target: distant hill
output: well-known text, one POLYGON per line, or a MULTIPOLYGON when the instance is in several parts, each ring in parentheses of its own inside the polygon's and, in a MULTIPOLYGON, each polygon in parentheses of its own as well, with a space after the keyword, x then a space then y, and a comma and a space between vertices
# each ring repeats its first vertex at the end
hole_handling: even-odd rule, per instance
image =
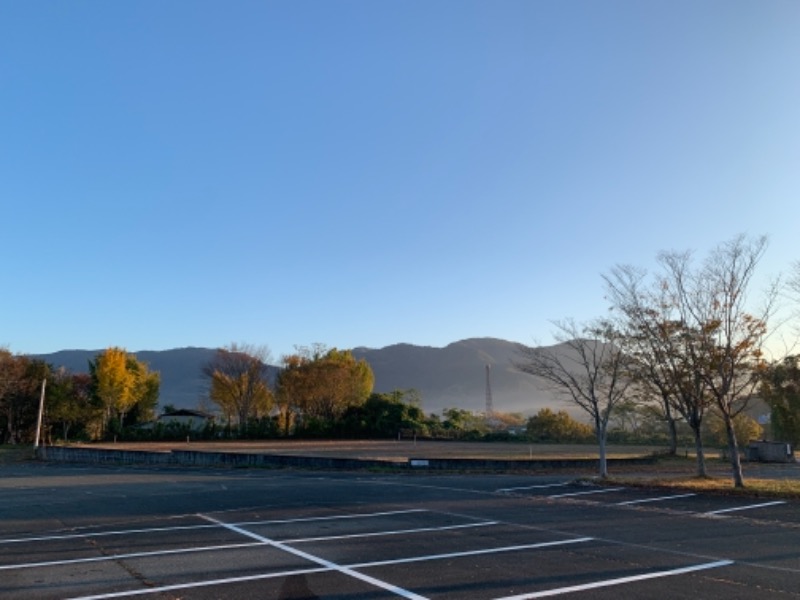
POLYGON ((476 411, 484 411, 486 403, 486 365, 490 365, 490 377, 493 405, 496 411, 532 414, 545 407, 572 411, 572 407, 556 396, 544 382, 517 370, 513 364, 521 359, 516 343, 494 338, 473 338, 452 343, 444 348, 424 347, 407 344, 399 344, 377 349, 357 348, 353 350, 355 357, 366 359, 375 373, 375 391, 386 392, 398 389, 414 388, 420 392, 423 408, 427 413, 440 412, 445 408, 456 407, 476 411))
MULTIPOLYGON (((420 391, 423 411, 435 414, 446 408, 455 407, 477 411, 484 410, 486 402, 486 384, 485 367, 489 364, 493 404, 496 411, 532 414, 544 407, 574 411, 572 407, 554 395, 543 382, 516 370, 512 364, 520 359, 517 343, 491 338, 475 338, 455 342, 443 348, 398 344, 379 349, 357 348, 353 350, 354 357, 366 359, 375 373, 375 392, 384 392, 412 388, 420 391)), ((170 404, 178 408, 195 408, 207 402, 208 382, 200 370, 214 356, 215 348, 180 348, 163 351, 142 351, 133 353, 161 375, 160 406, 170 404)), ((55 367, 64 367, 73 372, 88 372, 88 363, 102 350, 66 350, 37 356, 55 367)))
MULTIPOLYGON (((203 375, 201 370, 214 356, 216 349, 189 347, 162 351, 145 351, 135 352, 137 359, 148 364, 150 370, 159 372, 161 377, 159 406, 170 404, 178 408, 197 408, 208 394, 208 379, 203 375)), ((36 356, 57 368, 62 366, 73 373, 88 372, 88 364, 103 350, 67 350, 36 356)))

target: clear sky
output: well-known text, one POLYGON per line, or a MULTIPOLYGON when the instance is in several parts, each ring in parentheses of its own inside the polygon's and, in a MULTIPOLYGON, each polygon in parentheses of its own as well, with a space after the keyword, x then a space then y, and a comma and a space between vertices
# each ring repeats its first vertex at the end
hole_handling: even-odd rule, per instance
POLYGON ((771 236, 762 272, 776 275, 800 257, 800 3, 795 0, 524 0, 50 1, 0 0, 0 344, 19 354, 122 346, 131 351, 247 343, 269 346, 274 357, 316 342, 341 348, 408 343, 438 347, 468 337, 495 337, 527 343, 549 343, 553 318, 589 319, 606 313, 601 275, 620 262, 650 267, 659 250, 707 249, 740 233, 771 236))

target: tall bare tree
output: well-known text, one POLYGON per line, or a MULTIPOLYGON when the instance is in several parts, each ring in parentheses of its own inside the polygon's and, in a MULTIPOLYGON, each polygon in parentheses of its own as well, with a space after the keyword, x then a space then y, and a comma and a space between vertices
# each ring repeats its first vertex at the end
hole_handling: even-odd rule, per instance
POLYGON ((609 421, 615 408, 625 399, 632 381, 629 371, 630 362, 622 350, 617 330, 607 321, 601 320, 580 326, 570 319, 554 323, 556 330, 554 337, 560 344, 547 348, 531 348, 523 346, 519 348, 520 360, 515 362, 516 369, 541 378, 589 415, 599 451, 599 475, 603 478, 608 477, 607 454, 607 434, 609 421))
POLYGON ((699 266, 695 266, 691 252, 665 252, 658 255, 661 271, 649 285, 643 284, 644 275, 631 267, 617 267, 606 280, 612 304, 627 320, 627 343, 637 348, 631 353, 645 369, 641 372, 664 394, 667 404, 677 409, 694 431, 697 449, 699 475, 706 475, 700 428, 705 413, 712 405, 720 413, 726 429, 734 483, 738 488, 744 485, 734 422, 755 392, 765 365, 763 350, 769 320, 773 316, 778 290, 776 283, 769 287, 757 308, 750 303, 749 294, 756 268, 766 249, 766 237, 750 239, 741 235, 717 246, 699 266))
POLYGON ((244 430, 249 419, 265 415, 273 405, 274 399, 268 377, 269 350, 265 347, 234 343, 227 347, 219 348, 210 362, 202 368, 203 372, 211 381, 209 396, 221 409, 229 422, 235 419, 240 431, 244 430))
MULTIPOLYGON (((631 266, 616 266, 605 278, 607 292, 618 326, 623 333, 620 343, 633 362, 632 373, 643 392, 657 395, 670 433, 670 450, 674 453, 677 449, 677 428, 674 413, 679 414, 689 426, 694 436, 698 475, 703 477, 707 475, 702 434, 702 428, 705 415, 712 402, 705 381, 696 375, 698 361, 700 357, 696 334, 687 325, 673 299, 671 279, 664 276, 649 281, 645 271, 631 266)), ((668 264, 667 271, 681 272, 687 268, 688 254, 661 257, 668 264)))
POLYGON ((697 338, 701 359, 698 363, 698 376, 705 382, 725 423, 734 485, 743 488, 744 483, 734 419, 746 409, 748 401, 754 396, 766 363, 763 350, 769 323, 774 314, 778 295, 777 284, 770 285, 757 305, 753 305, 749 297, 756 269, 767 248, 767 237, 750 238, 740 235, 720 245, 711 252, 699 269, 688 272, 682 271, 679 279, 673 274, 674 294, 684 313, 699 334, 697 338))
POLYGON ((633 373, 642 389, 644 397, 655 396, 660 400, 660 411, 668 427, 669 455, 677 454, 677 428, 672 402, 675 392, 668 369, 669 365, 664 358, 665 345, 661 335, 665 323, 669 321, 669 317, 665 314, 665 304, 655 300, 651 291, 644 283, 646 274, 643 270, 630 266, 616 266, 609 274, 604 276, 608 298, 611 302, 617 326, 623 334, 621 341, 626 352, 633 360, 633 373))

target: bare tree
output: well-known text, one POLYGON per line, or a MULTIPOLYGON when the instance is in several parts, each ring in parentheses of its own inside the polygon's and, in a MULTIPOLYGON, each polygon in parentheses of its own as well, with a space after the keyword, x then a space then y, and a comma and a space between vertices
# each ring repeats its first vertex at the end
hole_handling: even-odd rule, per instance
POLYGON ((759 382, 759 374, 765 364, 762 351, 767 332, 767 324, 774 311, 778 288, 774 284, 765 294, 763 304, 756 312, 749 312, 748 293, 757 265, 766 248, 766 238, 749 239, 739 236, 715 248, 699 267, 695 267, 690 252, 669 252, 658 255, 662 271, 648 285, 643 272, 630 267, 617 267, 605 278, 612 304, 625 321, 626 347, 637 362, 639 376, 648 381, 662 394, 666 406, 675 408, 685 419, 694 432, 699 475, 706 475, 701 433, 702 418, 712 405, 719 411, 725 423, 734 482, 737 487, 744 486, 733 419, 745 409, 759 382))
POLYGON ((645 282, 646 272, 631 266, 617 266, 604 276, 608 298, 611 302, 617 326, 623 334, 620 339, 625 351, 633 361, 633 374, 642 390, 642 397, 656 396, 659 400, 660 410, 668 427, 669 455, 677 454, 677 426, 672 403, 677 395, 669 363, 665 356, 668 346, 669 338, 664 338, 665 326, 669 321, 668 306, 663 300, 659 300, 645 282))
POLYGON ((213 359, 203 368, 203 372, 211 381, 209 396, 222 410, 229 422, 235 418, 240 432, 245 428, 249 419, 266 414, 273 404, 273 395, 269 384, 267 365, 271 355, 267 348, 244 344, 232 344, 227 347, 218 349, 213 359))
POLYGON ((677 281, 673 278, 675 298, 686 318, 685 323, 693 324, 698 348, 697 374, 707 386, 725 423, 733 477, 735 487, 743 487, 744 483, 734 423, 735 417, 744 411, 750 398, 754 396, 760 381, 760 375, 766 365, 763 349, 770 319, 774 315, 778 292, 777 283, 770 286, 764 294, 759 306, 753 310, 748 295, 757 266, 766 251, 767 237, 749 239, 741 235, 715 248, 700 268, 677 281))
POLYGON ((641 387, 658 395, 670 433, 671 451, 677 449, 677 428, 674 413, 680 414, 693 432, 698 476, 707 476, 702 430, 705 414, 714 401, 709 394, 705 381, 697 375, 698 363, 702 359, 696 331, 686 324, 686 316, 676 302, 673 290, 676 284, 684 279, 689 268, 690 254, 663 254, 660 259, 667 274, 648 281, 645 271, 629 266, 617 266, 605 277, 607 293, 619 327, 624 332, 621 343, 633 362, 632 373, 641 387))
POLYGON ((521 346, 519 350, 522 359, 514 364, 520 371, 542 378, 589 415, 599 450, 599 475, 604 478, 608 476, 606 443, 609 420, 614 410, 625 398, 632 380, 628 375, 629 360, 620 348, 618 332, 606 321, 600 320, 580 326, 570 319, 554 323, 557 329, 554 337, 560 344, 547 348, 532 348, 521 346))

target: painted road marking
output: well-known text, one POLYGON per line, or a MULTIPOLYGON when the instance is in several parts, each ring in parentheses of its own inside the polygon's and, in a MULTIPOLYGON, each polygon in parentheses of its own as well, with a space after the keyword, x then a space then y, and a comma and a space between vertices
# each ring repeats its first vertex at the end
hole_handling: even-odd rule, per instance
POLYGON ((343 569, 363 569, 380 566, 388 566, 420 561, 463 557, 519 550, 536 549, 590 541, 594 538, 576 538, 558 541, 463 552, 370 562, 347 565, 342 567, 336 566, 291 570, 277 573, 261 574, 169 585, 71 598, 68 600, 108 600, 114 598, 119 598, 213 586, 256 581, 298 575, 323 573, 343 569))
POLYGON ((428 600, 424 597, 394 585, 356 571, 351 568, 337 564, 282 543, 259 535, 237 526, 228 524, 212 517, 200 514, 199 516, 217 524, 222 527, 264 543, 304 559, 373 585, 407 599, 412 600, 428 600))
MULTIPOLYGON (((218 527, 212 524, 198 524, 196 525, 148 528, 67 534, 58 534, 43 536, 8 539, 0 539, 0 544, 64 540, 146 533, 151 533, 205 529, 213 529, 218 527)), ((378 517, 423 512, 431 512, 425 509, 411 509, 407 510, 389 511, 370 513, 356 513, 344 515, 335 515, 316 517, 269 520, 243 522, 235 524, 242 526, 277 524, 287 524, 320 521, 378 517)))
POLYGON ((665 496, 635 500, 625 501, 617 503, 617 505, 632 505, 645 503, 665 501, 669 500, 690 497, 697 495, 694 493, 687 493, 685 494, 681 494, 665 496))
POLYGON ((585 491, 553 495, 547 496, 547 498, 553 499, 560 498, 577 496, 606 493, 618 491, 625 489, 622 487, 618 487, 616 488, 605 488, 597 490, 585 491))
POLYGON ((723 560, 714 562, 663 571, 654 572, 638 575, 606 580, 590 583, 536 592, 505 597, 495 600, 528 600, 547 597, 617 585, 657 578, 683 574, 726 566, 733 564, 733 561, 727 560, 723 560))
POLYGON ((161 527, 98 532, 92 532, 77 534, 56 534, 44 536, 9 539, 0 539, 0 543, 7 544, 31 542, 52 541, 78 539, 132 534, 165 532, 195 530, 200 529, 213 529, 215 526, 208 524, 202 524, 200 525, 161 527))
POLYGON ((458 525, 397 530, 381 532, 364 533, 333 536, 326 536, 283 540, 283 543, 304 543, 318 541, 323 541, 358 538, 375 537, 397 535, 409 534, 425 532, 435 532, 459 529, 482 527, 493 525, 497 525, 498 521, 488 521, 484 522, 464 524, 458 525))
MULTIPOLYGON (((219 550, 238 549, 265 545, 264 541, 238 544, 228 544, 213 546, 178 548, 174 549, 110 555, 73 559, 15 564, 0 565, 0 570, 8 570, 39 567, 58 566, 136 558, 144 558, 156 556, 219 550)), ((458 529, 480 527, 499 524, 494 521, 487 522, 448 526, 423 528, 381 532, 342 535, 338 536, 325 536, 310 538, 301 538, 281 541, 283 543, 299 543, 315 541, 324 541, 351 538, 359 538, 430 532, 458 529)))
POLYGON ((513 487, 497 489, 495 493, 501 493, 520 490, 538 489, 542 489, 558 487, 564 487, 570 485, 570 482, 564 482, 560 483, 544 484, 519 487, 513 487))
POLYGON ((334 515, 315 517, 284 519, 237 522, 235 525, 240 526, 245 526, 269 524, 286 524, 321 521, 356 519, 367 517, 371 518, 375 517, 392 516, 425 512, 431 512, 426 509, 404 509, 406 510, 387 511, 368 513, 354 513, 342 515, 334 515))
POLYGON ((402 559, 394 559, 383 561, 376 561, 351 565, 350 568, 367 568, 381 566, 387 566, 417 562, 482 555, 533 549, 539 549, 591 541, 595 538, 588 537, 583 538, 575 538, 550 542, 544 542, 522 545, 511 546, 459 552, 431 555, 427 555, 402 559))
POLYGON ((786 504, 786 501, 773 501, 764 503, 743 506, 712 511, 707 512, 702 514, 711 515, 715 515, 732 512, 754 509, 759 508, 779 505, 786 504))
POLYGON ((226 578, 196 582, 130 590, 69 598, 68 600, 103 600, 151 594, 197 588, 256 581, 261 580, 299 575, 322 573, 332 571, 328 568, 320 567, 318 568, 300 569, 275 573, 226 578))
POLYGON ((121 554, 107 555, 77 559, 66 559, 62 560, 15 564, 10 564, 0 565, 0 570, 7 570, 31 568, 69 565, 135 558, 143 558, 157 556, 210 551, 247 548, 248 547, 262 546, 265 544, 258 542, 253 542, 249 543, 231 544, 215 546, 194 547, 154 551, 121 554))

